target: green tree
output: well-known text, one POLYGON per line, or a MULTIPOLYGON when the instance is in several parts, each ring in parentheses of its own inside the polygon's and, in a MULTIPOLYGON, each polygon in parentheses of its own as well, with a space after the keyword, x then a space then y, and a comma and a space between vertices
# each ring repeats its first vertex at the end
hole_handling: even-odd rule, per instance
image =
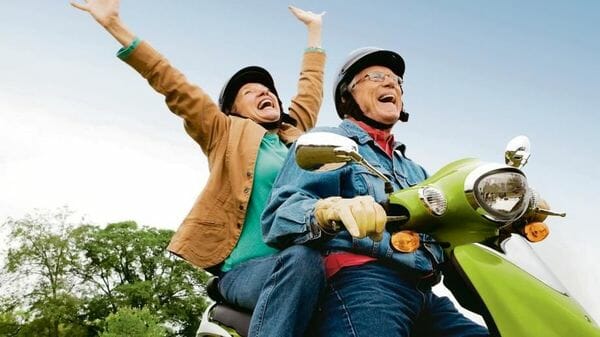
POLYGON ((76 234, 79 249, 82 253, 78 265, 78 274, 87 284, 101 291, 88 300, 89 308, 94 307, 100 311, 90 310, 89 321, 106 318, 108 307, 113 314, 121 307, 141 308, 146 307, 156 313, 160 320, 175 328, 176 335, 193 336, 199 323, 198 318, 206 306, 204 285, 207 279, 207 274, 172 256, 165 249, 174 232, 144 227, 140 228, 134 221, 109 224, 104 228, 85 226, 77 229, 76 234))
POLYGON ((17 314, 11 311, 5 311, 0 312, 0 336, 2 337, 17 336, 22 326, 19 322, 19 318, 17 314))
MULTIPOLYGON (((3 277, 12 280, 7 284, 3 284, 3 295, 11 299, 13 309, 28 313, 19 318, 23 326, 36 323, 37 329, 36 335, 54 337, 65 336, 62 332, 66 330, 73 331, 72 326, 79 326, 83 323, 79 318, 81 304, 79 300, 73 293, 78 281, 72 273, 72 261, 76 259, 77 253, 71 236, 73 225, 70 221, 72 214, 68 209, 64 208, 55 213, 41 212, 16 220, 10 219, 5 223, 10 229, 8 236, 9 245, 3 277)), ((21 329, 19 336, 24 336, 27 329, 21 329)))
POLYGON ((124 307, 115 312, 117 313, 110 314, 106 320, 106 328, 100 335, 100 337, 163 337, 167 336, 167 332, 165 328, 159 324, 159 319, 146 308, 141 309, 124 307))
POLYGON ((71 220, 73 214, 65 208, 53 213, 36 213, 17 220, 9 219, 5 224, 4 229, 8 228, 9 246, 6 250, 5 258, 6 264, 0 274, 0 316, 0 330, 8 334, 17 331, 19 337, 38 336, 58 337, 63 336, 96 336, 104 328, 106 318, 125 307, 150 310, 160 323, 170 328, 168 334, 175 336, 194 336, 202 312, 206 306, 205 291, 206 273, 170 255, 166 250, 173 231, 142 227, 131 221, 110 224, 103 228, 71 220))

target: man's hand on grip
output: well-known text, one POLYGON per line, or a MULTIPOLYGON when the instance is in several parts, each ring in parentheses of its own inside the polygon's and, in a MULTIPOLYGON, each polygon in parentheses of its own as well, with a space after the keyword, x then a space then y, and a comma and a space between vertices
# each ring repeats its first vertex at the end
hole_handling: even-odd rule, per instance
POLYGON ((339 230, 339 224, 342 223, 346 229, 353 237, 362 238, 369 236, 375 241, 379 241, 382 239, 387 217, 385 211, 381 205, 376 202, 371 196, 360 196, 346 199, 339 197, 331 197, 317 201, 314 212, 317 222, 323 229, 331 231, 339 230))

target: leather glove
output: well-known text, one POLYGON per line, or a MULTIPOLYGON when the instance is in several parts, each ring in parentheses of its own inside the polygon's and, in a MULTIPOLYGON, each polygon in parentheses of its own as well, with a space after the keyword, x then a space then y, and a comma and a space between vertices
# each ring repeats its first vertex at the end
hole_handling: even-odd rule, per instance
POLYGON ((359 238, 370 237, 375 241, 379 241, 382 239, 387 217, 385 211, 381 205, 377 203, 371 196, 359 196, 352 198, 346 199, 339 197, 331 197, 317 201, 315 204, 314 213, 318 224, 322 229, 335 231, 339 230, 339 222, 341 222, 349 233, 354 237, 359 238))

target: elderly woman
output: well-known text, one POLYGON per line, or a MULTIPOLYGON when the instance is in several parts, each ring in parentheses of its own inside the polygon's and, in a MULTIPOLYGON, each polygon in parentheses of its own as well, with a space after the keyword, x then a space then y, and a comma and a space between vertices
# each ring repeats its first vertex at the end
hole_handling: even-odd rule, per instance
POLYGON ((308 27, 308 46, 304 54, 297 95, 290 101, 289 114, 285 114, 271 75, 265 69, 255 66, 243 68, 231 77, 222 90, 217 106, 201 88, 188 82, 184 76, 146 42, 142 41, 124 25, 119 15, 119 0, 87 0, 70 4, 88 13, 124 46, 117 55, 142 75, 156 91, 164 95, 169 109, 184 120, 185 131, 199 144, 209 160, 210 176, 204 189, 171 241, 168 249, 192 264, 221 276, 219 290, 227 300, 241 307, 254 310, 249 336, 302 336, 307 328, 319 294, 325 283, 323 263, 319 253, 301 245, 279 251, 264 244, 261 233, 260 218, 275 178, 280 170, 291 143, 300 135, 314 126, 322 100, 322 87, 325 56, 321 46, 321 31, 322 15, 290 7, 293 14, 308 27))

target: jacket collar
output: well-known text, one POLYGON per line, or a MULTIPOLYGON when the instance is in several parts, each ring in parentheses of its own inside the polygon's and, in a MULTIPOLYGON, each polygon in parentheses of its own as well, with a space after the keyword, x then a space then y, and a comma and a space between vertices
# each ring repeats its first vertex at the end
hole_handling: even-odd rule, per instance
MULTIPOLYGON (((363 145, 369 142, 373 142, 373 140, 369 134, 364 130, 360 126, 348 119, 344 119, 339 127, 344 130, 347 136, 357 142, 358 144, 363 145)), ((396 141, 394 143, 394 150, 400 152, 404 158, 405 156, 406 145, 400 142, 396 141)))

